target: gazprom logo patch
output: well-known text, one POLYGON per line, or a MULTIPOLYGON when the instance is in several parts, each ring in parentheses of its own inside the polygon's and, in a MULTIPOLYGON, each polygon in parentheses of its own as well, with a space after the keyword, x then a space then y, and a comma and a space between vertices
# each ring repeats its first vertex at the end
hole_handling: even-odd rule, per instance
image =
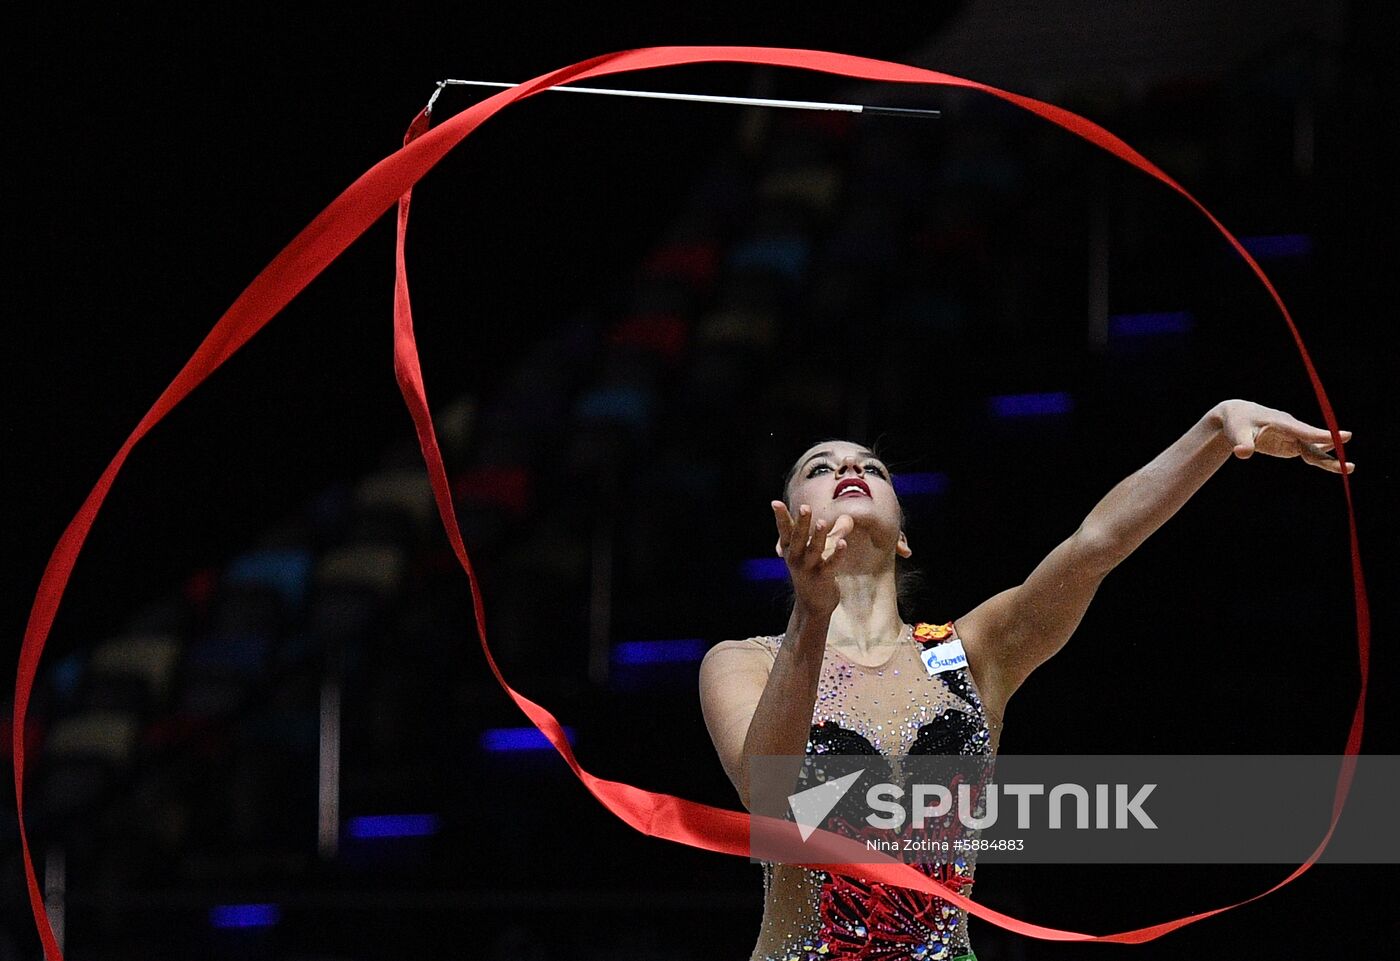
POLYGON ((928 648, 921 652, 921 659, 930 675, 966 667, 967 663, 967 658, 960 638, 949 642, 928 648))

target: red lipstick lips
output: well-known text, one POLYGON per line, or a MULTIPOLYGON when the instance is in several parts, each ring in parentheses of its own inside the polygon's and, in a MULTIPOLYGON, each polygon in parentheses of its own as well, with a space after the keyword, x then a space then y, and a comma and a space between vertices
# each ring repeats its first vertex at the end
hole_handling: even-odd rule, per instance
POLYGON ((863 480, 857 477, 848 477, 837 483, 832 499, 840 498, 846 492, 853 488, 860 490, 867 497, 871 496, 868 484, 863 480))

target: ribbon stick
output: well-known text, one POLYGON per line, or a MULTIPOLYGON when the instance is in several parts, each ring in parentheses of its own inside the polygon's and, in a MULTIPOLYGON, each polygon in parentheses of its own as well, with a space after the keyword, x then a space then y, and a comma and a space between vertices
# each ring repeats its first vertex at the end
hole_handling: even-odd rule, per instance
MULTIPOLYGON (((557 720, 548 710, 508 686, 487 645, 483 599, 457 524, 432 421, 413 333, 404 251, 411 187, 461 140, 501 109, 562 83, 661 67, 714 61, 798 68, 874 81, 940 85, 980 91, 1023 108, 1117 156, 1180 194, 1215 226, 1265 286, 1293 336, 1339 458, 1346 456, 1332 407, 1292 317, 1267 276, 1238 240, 1192 195, 1120 139, 1089 120, 1058 107, 969 80, 920 68, 830 52, 752 47, 660 47, 609 54, 564 67, 494 95, 429 130, 426 110, 414 121, 403 147, 374 165, 338 196, 267 265, 238 297, 120 447, 65 530, 46 565, 26 629, 17 670, 13 725, 16 802, 30 903, 47 961, 62 961, 44 906, 23 824, 24 722, 40 657, 73 566, 100 507, 135 444, 259 330, 391 206, 398 204, 394 309, 394 363, 396 376, 416 429, 444 530, 469 581, 479 640, 490 669, 508 695, 553 744, 573 772, 602 804, 632 827, 647 834, 714 851, 747 857, 749 830, 782 831, 763 819, 599 778, 581 768, 557 720)), ((817 835, 828 869, 932 893, 1010 931, 1048 940, 1140 943, 1261 897, 1294 880, 1316 862, 1332 834, 1348 793, 1363 732, 1369 670, 1370 618, 1349 476, 1340 474, 1347 512, 1361 683, 1335 792, 1331 822, 1316 850, 1282 881, 1244 901, 1126 932, 1096 936, 1021 921, 964 898, 903 863, 847 864, 840 844, 817 835)))
MULTIPOLYGON (((709 95, 569 86, 552 86, 549 92, 567 92, 626 97, 748 106, 842 112, 871 115, 938 118, 942 113, 937 110, 870 105, 709 95)), ((430 114, 435 102, 446 85, 479 86, 497 88, 513 88, 521 85, 508 83, 447 79, 439 82, 438 87, 428 102, 426 110, 430 114)))

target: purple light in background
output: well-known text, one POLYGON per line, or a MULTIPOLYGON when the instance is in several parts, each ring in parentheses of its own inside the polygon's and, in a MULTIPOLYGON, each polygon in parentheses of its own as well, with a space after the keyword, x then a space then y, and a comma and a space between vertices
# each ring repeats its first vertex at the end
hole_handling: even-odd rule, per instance
POLYGON ((989 410, 995 417, 1012 418, 1061 415, 1067 413, 1072 409, 1073 403, 1071 395, 1067 392, 1051 392, 1045 393, 1002 395, 989 398, 988 402, 989 410))
POLYGON ((925 472, 923 473, 904 473, 894 475, 893 484, 896 493, 902 496, 940 494, 946 490, 948 483, 948 475, 938 472, 925 472))
POLYGON ((420 837, 437 833, 439 820, 435 814, 399 814, 393 815, 360 816, 351 818, 347 825, 347 832, 351 837, 360 838, 420 837))
MULTIPOLYGON (((533 750, 554 750, 553 745, 540 730, 534 727, 513 727, 509 728, 493 728, 485 730, 481 737, 481 747, 490 752, 503 752, 533 750)), ((575 739, 572 728, 565 726, 563 730, 567 740, 571 745, 575 739)))
POLYGON ((1108 330, 1110 338, 1186 333, 1194 328, 1194 317, 1190 311, 1172 312, 1123 314, 1112 315, 1108 319, 1108 330))
POLYGON ((743 560, 741 568, 743 579, 750 581, 763 581, 784 580, 788 578, 788 572, 786 562, 781 558, 775 556, 770 558, 762 558, 743 560))
POLYGON ((280 918, 280 910, 277 904, 266 903, 262 904, 216 905, 210 910, 210 923, 214 928, 236 928, 265 927, 275 925, 280 918))
POLYGON ((613 648, 612 655, 614 663, 620 665, 634 665, 699 661, 704 655, 708 646, 703 639, 678 639, 672 640, 634 641, 617 643, 613 648))
POLYGON ((1312 252, 1313 244, 1311 236, 1306 234, 1286 234, 1284 235, 1266 235, 1240 238, 1241 245, 1256 259, 1276 259, 1307 256, 1312 252))

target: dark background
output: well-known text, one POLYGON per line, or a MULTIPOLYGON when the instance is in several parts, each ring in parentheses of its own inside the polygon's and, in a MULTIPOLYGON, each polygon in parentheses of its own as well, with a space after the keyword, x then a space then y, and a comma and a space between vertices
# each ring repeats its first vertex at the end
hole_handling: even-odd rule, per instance
MULTIPOLYGON (((234 5, 24 10, 9 41, 9 319, 6 349, 6 584, 0 621, 13 662, 47 553, 122 440, 246 282, 341 189, 394 147, 442 76, 518 81, 599 53, 643 45, 733 43, 826 49, 904 62, 969 7, 953 3, 835 15, 798 4, 738 12, 615 14, 598 9, 386 7, 328 14, 234 5)), ((1044 729, 1059 718, 1081 751, 1171 750, 1177 723, 1194 749, 1329 753, 1341 745, 1356 687, 1341 483, 1292 463, 1257 460, 1227 468, 1145 551, 1141 567, 1124 566, 1081 629, 1098 643, 1073 644, 1013 706, 1004 752, 1055 750, 1044 729), (1329 655, 1303 672, 1270 659, 1270 635, 1235 650, 1208 646, 1256 616, 1320 639, 1329 655), (1144 682, 1164 708, 1139 719, 1125 672, 1168 674, 1144 682), (1114 626, 1143 608, 1154 627, 1119 647, 1114 626), (1139 723, 1147 746, 1115 739, 1139 723)), ((135 450, 77 565, 45 656, 46 663, 111 632, 125 613, 197 569, 213 565, 330 482, 372 469, 383 447, 412 436, 389 366, 393 231, 387 216, 135 450)), ((735 133, 729 109, 545 94, 492 120, 422 181, 410 243, 420 343, 430 400, 491 391, 535 334, 607 302, 735 133)), ((1387 33, 1375 9, 1337 4, 1338 31, 1316 41, 1317 166, 1305 193, 1248 195, 1249 169, 1278 159, 1245 152, 1235 179, 1204 184, 1199 197, 1241 233, 1293 232, 1300 219, 1319 242, 1313 270, 1280 279, 1360 465, 1353 484, 1376 621, 1368 752, 1394 752, 1393 567, 1378 553, 1393 533, 1392 310, 1391 166, 1378 134, 1392 120, 1393 74, 1381 67, 1387 33)), ((1201 381, 1161 404, 1094 405, 1067 439, 942 430, 952 460, 976 465, 982 519, 938 531, 958 550, 980 555, 931 608, 951 618, 1036 560, 1110 485, 1178 436, 1213 399, 1242 395, 1322 423, 1286 332, 1241 264, 1214 308, 1224 324, 1237 304, 1240 324, 1182 361, 1201 381), (1048 474, 1081 477, 1046 500, 1020 496, 1048 474), (1044 535, 1003 547, 998 530, 1032 529, 1045 512, 1044 535)), ((388 905, 373 922, 330 908, 299 947, 352 943, 394 936, 456 956, 458 939, 495 937, 531 903, 562 904, 598 888, 673 890, 714 910, 663 916, 679 957, 712 942, 715 956, 741 956, 757 931, 757 869, 638 837, 607 818, 547 759, 519 776, 558 790, 583 831, 615 837, 618 867, 592 868, 568 846, 532 858, 544 880, 487 858, 434 875, 443 890, 503 889, 505 909, 434 901, 405 875, 314 887, 388 905), (438 917, 472 917, 463 931, 438 917)), ((1380 955, 1395 871, 1323 865, 1274 897, 1143 947, 1090 949, 1154 957, 1380 955)), ((978 882, 981 899, 1031 921, 1083 930, 1116 930, 1225 903, 1269 886, 1284 872, 1262 869, 994 871, 978 882)), ((84 903, 79 875, 70 877, 70 957, 125 957, 121 933, 191 909, 157 880, 146 900, 84 903)), ((845 85, 834 78, 721 66, 650 72, 617 85, 745 95, 761 81, 774 97, 835 98, 845 85)), ((1165 259, 1214 243, 1184 203, 1137 175, 1100 162, 1104 189, 1126 191, 1165 259)), ((584 765, 599 774, 732 806, 717 763, 700 772, 705 797, 678 787, 657 738, 617 738, 639 754, 586 755, 584 765)), ((1166 116, 1207 140, 1228 142, 1238 117, 1131 100, 1089 114, 1129 140, 1166 116)), ((1038 42, 1073 62, 1083 22, 1131 17, 1135 4, 1085 3, 1038 42)), ((610 942, 638 911, 605 896, 573 926, 582 941, 610 942)), ((1081 949, 1002 938, 980 923, 980 957, 1077 958, 1081 949)), ((998 59, 978 73, 976 49, 965 66, 926 64, 1030 93, 1016 64, 998 59)), ((468 634, 465 656, 449 665, 510 724, 468 634)), ((744 521, 760 535, 730 549, 743 557, 764 551, 771 480, 761 480, 744 521)), ((720 617, 675 624, 677 636, 779 632, 780 617, 743 630, 720 617)), ((1200 36, 1203 83, 1230 76, 1232 44, 1200 36)), ((1240 37, 1266 29, 1269 5, 1240 5, 1240 37)), ((1041 389, 1023 361, 1007 362, 1004 389, 1041 389)), ((677 699, 678 725, 695 746, 699 706, 677 699)), ((33 927, 19 927, 0 948, 35 957, 33 927)), ((1093 63, 1104 77, 1135 68, 1131 52, 1093 63)), ((441 100, 444 117, 475 98, 450 89, 441 100)), ((813 380, 841 376, 834 349, 813 380)), ((894 424, 895 439, 911 446, 924 434, 894 424)), ((796 454, 808 437, 782 440, 796 454)))

